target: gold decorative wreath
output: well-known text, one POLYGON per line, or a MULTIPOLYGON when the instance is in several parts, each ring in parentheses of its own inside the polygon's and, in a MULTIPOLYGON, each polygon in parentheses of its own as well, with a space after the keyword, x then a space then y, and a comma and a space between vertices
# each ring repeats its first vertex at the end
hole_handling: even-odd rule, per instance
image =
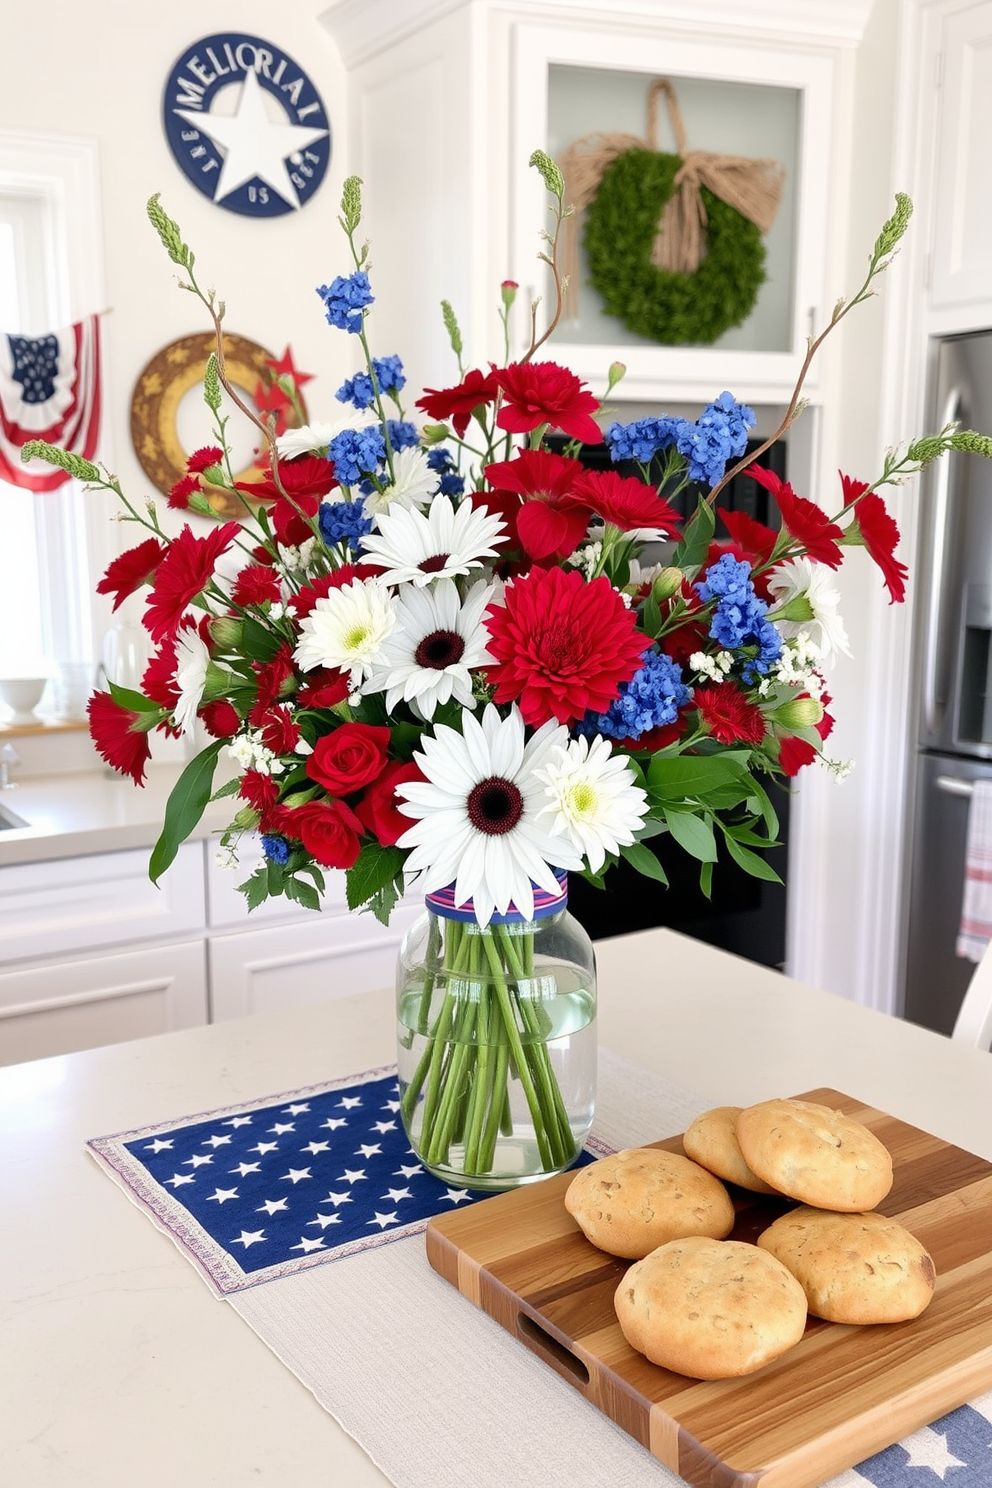
MULTIPOLYGON (((139 375, 132 395, 130 423, 133 449, 147 477, 165 496, 186 471, 187 452, 182 449, 177 430, 178 409, 186 393, 203 380, 209 356, 217 349, 213 333, 197 333, 172 342, 154 356, 139 375)), ((252 401, 260 381, 267 386, 271 381, 272 353, 257 343, 239 335, 223 333, 223 349, 227 375, 233 386, 252 401)), ((214 514, 227 520, 245 515, 244 505, 224 490, 207 487, 205 492, 214 514)), ((236 475, 236 481, 249 481, 260 476, 254 464, 236 475)), ((298 427, 299 421, 292 409, 287 409, 287 427, 298 427)))

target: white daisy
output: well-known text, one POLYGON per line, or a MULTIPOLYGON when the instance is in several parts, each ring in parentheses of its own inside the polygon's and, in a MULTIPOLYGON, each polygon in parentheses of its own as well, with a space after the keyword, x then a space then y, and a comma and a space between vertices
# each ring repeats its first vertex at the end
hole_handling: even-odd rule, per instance
POLYGON ((364 536, 361 544, 372 562, 386 570, 383 576, 389 583, 408 582, 423 586, 437 579, 468 574, 472 569, 481 567, 484 559, 496 556, 497 550, 492 544, 505 542, 506 534, 501 518, 464 500, 456 509, 450 497, 439 495, 432 502, 426 514, 401 508, 379 513, 377 520, 378 532, 364 536))
POLYGON ((369 675, 383 645, 396 624, 396 603, 385 586, 354 581, 317 600, 312 612, 300 621, 301 634, 294 653, 294 660, 305 672, 317 667, 337 668, 349 673, 352 687, 357 688, 369 675))
POLYGON ((409 447, 393 454, 393 482, 381 492, 374 491, 364 497, 366 515, 371 516, 391 508, 409 508, 416 504, 423 504, 430 500, 438 488, 440 477, 428 464, 426 452, 418 447, 409 447))
POLYGON ((203 697, 211 653, 195 628, 185 628, 178 633, 176 647, 177 668, 174 680, 179 691, 179 699, 174 710, 174 722, 184 735, 191 736, 194 730, 198 709, 203 697))
POLYGON ((838 612, 840 597, 832 582, 832 572, 828 567, 801 556, 778 565, 769 575, 768 586, 774 598, 776 611, 785 612, 781 619, 773 612, 770 617, 783 636, 790 637, 812 628, 813 638, 820 645, 824 659, 832 660, 837 650, 850 655, 848 639, 843 622, 838 612))
POLYGON ((566 833, 576 847, 586 858, 591 871, 598 872, 607 854, 632 843, 646 815, 647 795, 636 783, 627 758, 613 752, 608 740, 600 735, 591 742, 586 737, 579 737, 553 749, 546 764, 536 772, 551 799, 538 815, 552 817, 552 828, 555 833, 566 833))
POLYGON ((528 919, 533 916, 533 884, 557 895, 559 889, 551 864, 567 870, 582 868, 582 860, 566 834, 555 832, 537 820, 547 796, 537 773, 556 744, 565 744, 568 730, 552 720, 542 726, 525 745, 523 720, 515 704, 505 720, 491 703, 479 722, 470 711, 462 715, 462 734, 442 724, 421 739, 421 751, 413 756, 427 780, 399 785, 400 811, 419 820, 399 839, 399 846, 412 849, 404 870, 425 873, 424 889, 428 894, 454 882, 456 905, 472 903, 478 924, 487 926, 494 912, 505 913, 511 904, 528 919))
POLYGON ((485 647, 489 637, 481 619, 494 596, 494 588, 481 581, 473 586, 462 603, 455 582, 444 578, 428 589, 404 585, 397 597, 396 626, 377 657, 371 677, 363 686, 363 694, 386 691, 386 708, 391 712, 400 698, 411 703, 421 718, 432 719, 437 705, 453 699, 462 706, 474 710, 472 669, 493 662, 485 647))
POLYGON ((372 409, 362 410, 351 408, 334 420, 309 424, 298 428, 288 430, 276 439, 277 454, 283 459, 293 459, 300 455, 317 453, 325 455, 330 441, 344 430, 363 427, 378 421, 372 409))

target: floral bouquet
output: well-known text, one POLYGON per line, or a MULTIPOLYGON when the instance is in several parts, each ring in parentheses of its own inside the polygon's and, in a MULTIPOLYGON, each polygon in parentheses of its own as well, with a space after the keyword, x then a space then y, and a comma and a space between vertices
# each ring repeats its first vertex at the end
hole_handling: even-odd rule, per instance
MULTIPOLYGON (((544 236, 557 299, 549 328, 539 337, 533 305, 529 351, 510 361, 508 325, 517 285, 502 284, 503 366, 466 367, 458 324, 449 304, 442 306, 459 377, 417 399, 420 424, 405 416, 401 358, 373 355, 366 330, 374 300, 357 177, 345 182, 340 218, 354 267, 318 290, 328 322, 360 346, 362 367, 337 390, 338 417, 281 434, 242 402, 225 377, 220 305, 196 283, 193 255, 154 197, 148 213, 186 288, 203 300, 218 333, 202 391, 216 423, 217 443, 194 453, 168 504, 207 518, 209 492, 219 487, 243 501, 244 519, 167 537, 153 503, 133 505, 107 470, 36 441, 24 448, 115 494, 149 536, 111 563, 98 588, 119 603, 146 585, 144 623, 156 647, 139 693, 110 684, 89 702, 90 731, 102 758, 141 785, 152 731, 208 739, 176 783, 150 867, 157 881, 212 799, 231 797, 237 808, 220 844, 232 867, 243 839, 260 840, 264 860, 241 886, 251 907, 276 894, 318 910, 327 868, 346 871, 348 905, 386 920, 411 879, 449 913, 433 923, 401 1042, 413 1055, 401 1072, 404 1119, 428 1165, 485 1181, 499 1170, 498 1144, 526 1125, 540 1172, 573 1162, 592 1113, 572 1119, 555 1062, 563 1036, 534 945, 542 913, 561 910, 564 873, 581 873, 598 885, 620 857, 661 885, 667 880, 651 844, 666 833, 699 864, 704 891, 721 852, 754 876, 775 878, 761 851, 774 843, 778 823, 765 785, 820 758, 832 724, 823 668, 847 643, 831 576, 852 549, 867 548, 895 602, 903 599, 906 570, 894 554, 899 533, 878 492, 952 448, 992 453, 992 441, 952 426, 888 455, 875 482, 843 476, 832 515, 755 462, 799 412, 803 377, 821 341, 870 290, 902 236, 912 207, 903 196, 874 244, 864 285, 839 306, 809 351, 782 427, 754 455, 745 453, 754 414, 725 391, 693 422, 664 415, 601 427, 599 401, 569 370, 536 355, 562 313, 556 242, 567 210, 558 165, 534 152, 552 203, 553 231, 544 236), (222 387, 258 426, 269 455, 261 483, 234 480, 221 408, 222 387), (771 495, 780 520, 773 526, 715 508, 720 491, 744 467, 771 495), (578 452, 605 441, 617 469, 586 469, 578 452), (214 791, 215 767, 222 752, 237 772, 214 791), (684 490, 697 501, 686 521, 673 503, 684 490), (663 562, 644 564, 645 544, 660 545, 663 562)), ((607 397, 624 372, 619 364, 608 373, 607 397)))

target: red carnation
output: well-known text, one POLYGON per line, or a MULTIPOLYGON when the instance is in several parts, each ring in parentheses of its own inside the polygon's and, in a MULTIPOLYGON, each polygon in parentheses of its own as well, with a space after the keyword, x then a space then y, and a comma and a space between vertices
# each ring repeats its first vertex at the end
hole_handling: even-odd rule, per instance
POLYGON ((486 374, 476 368, 467 373, 462 383, 453 388, 440 390, 426 388, 423 397, 417 400, 416 406, 424 411, 429 418, 445 423, 450 419, 458 438, 463 438, 469 422, 476 409, 494 402, 498 392, 498 386, 493 372, 486 374))
POLYGON ((186 474, 173 484, 168 494, 168 505, 174 509, 185 510, 189 508, 191 495, 201 492, 200 482, 194 474, 186 474))
POLYGON ((206 446, 195 451, 187 458, 186 465, 187 471, 193 474, 200 473, 214 466, 221 465, 223 458, 223 452, 219 446, 206 446))
POLYGON ((184 611, 211 579, 217 560, 231 545, 241 530, 237 522, 229 522, 212 530, 205 538, 196 537, 187 524, 172 541, 156 572, 154 585, 142 620, 156 642, 175 634, 184 611))
POLYGON ((254 770, 247 770, 241 778, 238 793, 253 809, 263 814, 276 804, 279 788, 272 776, 254 770))
POLYGON ((586 534, 590 512, 589 504, 573 495, 584 469, 579 461, 548 452, 525 450, 516 459, 487 465, 484 473, 493 491, 481 493, 476 503, 502 516, 509 530, 512 546, 521 547, 532 560, 563 559, 574 551, 586 534))
POLYGON ((232 600, 235 605, 244 606, 278 600, 281 592, 279 576, 273 568, 260 565, 250 565, 239 572, 232 591, 232 600))
POLYGON ((282 694, 285 682, 294 675, 292 654, 288 643, 282 643, 273 658, 265 664, 252 662, 252 669, 257 675, 257 693, 255 702, 248 718, 254 727, 259 727, 259 721, 270 707, 277 702, 282 694))
POLYGON ((853 518, 848 530, 848 537, 862 542, 881 571, 890 595, 890 603, 903 601, 905 597, 905 582, 908 576, 908 567, 894 557, 894 550, 900 539, 898 526, 887 510, 881 497, 864 483, 841 474, 845 507, 856 501, 853 518))
POLYGON ((115 594, 114 610, 143 584, 148 582, 167 552, 166 545, 151 537, 113 560, 96 587, 97 594, 115 594))
POLYGON ((795 540, 801 544, 810 557, 832 568, 838 568, 843 560, 838 542, 843 536, 842 529, 830 521, 820 507, 811 501, 796 495, 790 484, 783 482, 771 471, 753 465, 748 468, 748 474, 771 493, 781 513, 784 525, 795 540))
POLYGON ((179 701, 179 689, 176 683, 177 659, 176 640, 174 636, 163 641, 156 653, 150 658, 142 679, 142 690, 147 697, 169 712, 173 712, 179 701))
POLYGON ((312 802, 291 812, 280 813, 279 820, 287 834, 301 841, 308 852, 322 866, 339 869, 348 869, 356 862, 361 848, 360 836, 363 831, 362 823, 352 810, 341 800, 336 799, 320 802, 312 802))
POLYGON ((343 796, 360 789, 377 778, 385 766, 391 735, 388 727, 356 723, 345 723, 331 733, 320 738, 306 762, 306 773, 333 796, 343 796))
POLYGON ((411 819, 397 810, 396 785, 425 778, 416 764, 393 761, 372 783, 355 806, 355 813, 368 831, 383 846, 393 846, 411 825, 411 819))
POLYGON ((638 529, 658 529, 674 537, 679 537, 681 519, 678 512, 651 487, 634 477, 622 477, 615 471, 587 470, 577 488, 594 512, 606 522, 626 532, 638 529))
POLYGON ((765 737, 766 727, 764 716, 758 706, 754 704, 733 684, 725 682, 720 684, 698 686, 694 691, 693 702, 712 737, 725 744, 743 743, 759 746, 765 737))
POLYGON ((270 472, 260 481, 237 486, 256 498, 261 497, 275 500, 283 496, 283 491, 302 507, 306 504, 309 514, 315 514, 319 500, 339 485, 334 476, 333 463, 324 457, 311 454, 306 454, 291 460, 279 460, 278 465, 278 476, 282 491, 270 472), (314 509, 309 510, 311 502, 314 509))
POLYGON ((378 575, 378 570, 369 564, 345 565, 315 580, 309 585, 305 586, 288 601, 288 607, 292 609, 298 618, 302 619, 311 614, 318 599, 327 597, 332 589, 345 586, 357 580, 364 581, 378 575))
POLYGON ((261 740, 263 745, 277 755, 285 754, 296 749, 300 736, 299 726, 293 720, 289 709, 284 706, 270 708, 256 719, 253 719, 254 725, 261 730, 261 740))
POLYGON ((346 699, 351 689, 349 675, 336 668, 318 668, 308 674, 304 682, 300 685, 296 697, 298 706, 304 708, 333 708, 346 699))
POLYGON ((146 732, 135 728, 143 716, 116 703, 108 692, 96 691, 91 696, 87 705, 90 733, 98 753, 111 767, 120 773, 130 776, 136 785, 144 785, 144 767, 150 756, 150 748, 146 732))
POLYGON ((630 681, 641 665, 644 637, 636 631, 636 615, 625 607, 620 596, 604 575, 587 584, 576 571, 535 568, 506 588, 503 606, 490 606, 484 618, 491 637, 488 648, 496 663, 489 670, 496 703, 518 701, 524 722, 536 727, 553 717, 563 724, 582 717, 586 711, 605 712, 618 695, 619 683, 630 681))
POLYGON ((230 738, 237 732, 240 725, 240 718, 232 703, 226 699, 218 699, 205 705, 199 715, 207 732, 214 738, 230 738))
POLYGON ((550 362, 511 364, 493 375, 504 396, 504 402, 497 416, 497 427, 511 433, 527 433, 546 423, 583 443, 599 444, 603 441, 602 431, 591 416, 600 406, 591 391, 583 389, 579 379, 569 370, 550 362))

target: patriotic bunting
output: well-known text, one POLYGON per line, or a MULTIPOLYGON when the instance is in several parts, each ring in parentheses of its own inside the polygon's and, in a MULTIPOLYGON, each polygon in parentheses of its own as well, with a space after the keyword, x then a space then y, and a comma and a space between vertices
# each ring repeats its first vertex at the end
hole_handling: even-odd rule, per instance
POLYGON ((98 442, 101 407, 101 386, 99 316, 93 315, 72 326, 37 338, 0 332, 0 479, 35 492, 54 490, 70 478, 65 471, 36 460, 24 464, 21 459, 21 447, 32 439, 44 440, 89 459, 94 455, 98 442))

